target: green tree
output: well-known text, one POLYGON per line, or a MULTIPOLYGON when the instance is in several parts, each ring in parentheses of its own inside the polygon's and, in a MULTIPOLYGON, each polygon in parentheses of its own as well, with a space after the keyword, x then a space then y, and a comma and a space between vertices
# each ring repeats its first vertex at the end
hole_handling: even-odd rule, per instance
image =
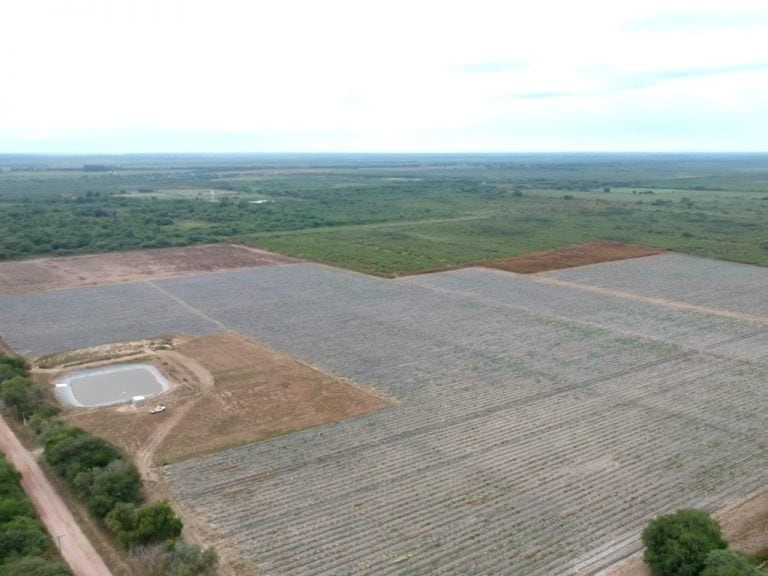
POLYGON ((704 511, 692 509, 681 509, 673 514, 659 517, 652 521, 642 534, 643 541, 646 545, 645 558, 654 576, 698 576, 704 568, 706 555, 713 550, 726 548, 727 544, 722 537, 718 523, 704 511))
POLYGON ((6 406, 13 411, 14 416, 20 420, 31 416, 43 404, 43 393, 42 389, 29 379, 19 376, 4 380, 0 386, 0 397, 6 406))
POLYGON ((137 510, 135 527, 136 541, 141 544, 159 543, 177 538, 181 533, 183 524, 166 501, 157 501, 142 507, 137 510))
POLYGON ((46 442, 45 453, 45 459, 54 469, 71 487, 79 473, 91 471, 93 468, 105 468, 111 461, 123 459, 122 452, 106 440, 87 434, 67 436, 54 443, 46 442))
POLYGON ((107 525, 115 534, 119 542, 126 547, 131 548, 136 546, 160 543, 176 539, 181 533, 183 523, 175 514, 166 501, 158 501, 139 508, 129 503, 118 503, 106 517, 105 521, 107 525))
POLYGON ((98 518, 103 519, 114 507, 117 503, 124 502, 135 503, 140 500, 142 484, 140 476, 134 465, 122 460, 115 460, 103 468, 90 471, 90 483, 86 496, 88 507, 92 514, 98 518))
POLYGON ((71 576, 71 573, 65 563, 54 561, 50 561, 40 557, 26 557, 5 565, 0 568, 0 573, 3 576, 71 576))
POLYGON ((28 517, 18 517, 0 526, 0 560, 33 555, 40 556, 48 545, 48 538, 36 520, 28 517))
POLYGON ((713 550, 706 556, 704 569, 701 573, 701 576, 765 576, 765 573, 759 570, 750 563, 749 559, 735 551, 727 550, 713 550))
POLYGON ((31 518, 36 518, 34 510, 29 502, 22 494, 17 497, 0 497, 0 524, 3 524, 17 517, 23 516, 31 518))

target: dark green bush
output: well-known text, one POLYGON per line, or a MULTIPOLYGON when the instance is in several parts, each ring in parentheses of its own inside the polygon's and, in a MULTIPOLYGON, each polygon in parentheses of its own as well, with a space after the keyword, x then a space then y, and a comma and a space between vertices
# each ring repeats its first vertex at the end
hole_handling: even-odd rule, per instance
POLYGON ((47 536, 36 519, 20 516, 0 525, 0 561, 31 555, 40 556, 48 546, 49 542, 47 536))
POLYGON ((750 563, 749 559, 735 551, 727 550, 713 550, 706 556, 704 569, 701 573, 701 576, 765 576, 765 573, 759 570, 750 563))
POLYGON ((692 509, 682 509, 670 515, 660 517, 652 521, 643 532, 642 538, 646 546, 645 558, 654 576, 698 576, 704 568, 706 556, 713 550, 725 549, 727 544, 721 535, 718 523, 704 511, 692 509))
POLYGON ((125 503, 117 504, 107 516, 105 520, 106 524, 116 535, 120 543, 127 548, 132 548, 137 546, 161 543, 173 540, 180 535, 183 525, 166 501, 157 501, 139 508, 131 504, 125 503))
POLYGON ((22 559, 12 562, 1 567, 0 572, 1 576, 72 576, 68 568, 63 562, 51 561, 38 557, 27 557, 22 559))

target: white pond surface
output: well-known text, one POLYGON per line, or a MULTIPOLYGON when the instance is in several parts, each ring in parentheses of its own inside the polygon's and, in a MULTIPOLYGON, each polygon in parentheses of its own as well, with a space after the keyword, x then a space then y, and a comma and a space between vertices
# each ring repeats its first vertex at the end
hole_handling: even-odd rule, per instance
POLYGON ((56 396, 65 404, 77 407, 93 407, 129 403, 133 397, 140 396, 150 398, 166 391, 169 386, 165 377, 151 364, 124 364, 117 366, 112 366, 84 370, 63 375, 56 382, 56 396))

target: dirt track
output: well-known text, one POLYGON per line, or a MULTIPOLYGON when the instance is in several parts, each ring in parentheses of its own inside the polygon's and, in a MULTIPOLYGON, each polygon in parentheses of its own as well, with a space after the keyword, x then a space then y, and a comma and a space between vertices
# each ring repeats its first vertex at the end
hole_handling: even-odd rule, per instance
POLYGON ((22 484, 44 525, 54 541, 59 540, 62 555, 76 576, 112 576, 109 570, 83 533, 64 503, 55 491, 34 459, 31 453, 22 446, 4 419, 0 416, 0 449, 5 453, 6 457, 22 475, 22 484))

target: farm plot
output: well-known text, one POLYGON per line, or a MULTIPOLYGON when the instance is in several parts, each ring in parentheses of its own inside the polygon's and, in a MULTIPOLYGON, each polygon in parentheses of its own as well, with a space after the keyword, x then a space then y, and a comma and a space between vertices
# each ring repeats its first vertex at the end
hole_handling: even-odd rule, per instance
POLYGON ((650 297, 683 302, 768 318, 768 299, 765 294, 768 283, 768 269, 756 266, 725 262, 676 254, 663 254, 641 259, 591 265, 573 269, 544 273, 545 276, 597 287, 607 288, 650 297))
POLYGON ((110 284, 207 272, 295 262, 295 259, 264 251, 237 245, 222 244, 146 250, 81 256, 36 259, 16 262, 0 262, 0 295, 14 294, 110 284))
POLYGON ((635 299, 581 290, 575 286, 552 285, 537 282, 535 277, 505 274, 476 268, 437 274, 412 277, 397 281, 426 287, 448 294, 455 294, 548 317, 563 319, 584 325, 600 327, 629 336, 664 342, 696 350, 722 350, 729 356, 765 362, 768 349, 765 341, 768 336, 768 322, 750 322, 722 316, 699 314, 635 299))
MULTIPOLYGON (((230 329, 400 401, 399 405, 164 467, 170 488, 189 513, 211 527, 216 545, 233 547, 264 574, 368 574, 589 573, 639 548, 639 531, 651 516, 683 506, 701 506, 714 510, 766 486, 768 400, 762 390, 768 380, 768 329, 751 308, 740 318, 670 307, 661 302, 601 293, 572 283, 566 285, 487 269, 469 269, 389 281, 316 265, 300 263, 113 286, 0 297, 0 325, 9 344, 19 351, 49 351, 181 331, 195 335, 230 329)), ((264 400, 241 361, 254 351, 249 348, 229 355, 206 349, 203 337, 188 352, 243 392, 243 415, 264 400)), ((643 258, 645 278, 662 277, 670 264, 666 255, 643 258)), ((693 299, 704 297, 701 286, 710 280, 705 267, 687 277, 693 299)), ((218 432, 211 426, 196 436, 201 443, 218 432)), ((225 394, 210 399, 223 407, 234 400, 225 394)), ((750 292, 759 310, 766 296, 750 292)), ((203 420, 206 404, 189 413, 203 420)), ((747 268, 753 287, 760 269, 747 268)), ((175 439, 169 434, 166 447, 175 451, 175 439)), ((682 301, 688 292, 669 296, 682 301)))
POLYGON ((401 406, 330 426, 311 429, 167 467, 165 472, 178 497, 216 528, 222 543, 232 543, 265 574, 589 573, 638 548, 640 528, 654 515, 688 504, 715 509, 765 486, 767 401, 760 391, 768 379, 764 325, 608 297, 601 310, 600 295, 570 287, 541 285, 532 279, 490 271, 465 270, 388 282, 312 265, 301 265, 160 281, 161 288, 230 327, 402 400, 401 406))
POLYGON ((24 355, 40 355, 106 344, 161 336, 180 332, 195 335, 211 334, 221 330, 220 326, 177 301, 148 283, 86 288, 7 296, 0 296, 0 336, 18 353, 24 355))
POLYGON ((136 456, 144 466, 187 458, 304 428, 333 422, 389 406, 391 402, 315 369, 294 359, 249 341, 234 333, 223 333, 195 338, 175 339, 167 346, 174 349, 153 352, 147 356, 174 382, 173 390, 161 398, 169 410, 163 414, 153 415, 146 410, 114 409, 68 411, 67 417, 70 422, 108 439, 136 456))

